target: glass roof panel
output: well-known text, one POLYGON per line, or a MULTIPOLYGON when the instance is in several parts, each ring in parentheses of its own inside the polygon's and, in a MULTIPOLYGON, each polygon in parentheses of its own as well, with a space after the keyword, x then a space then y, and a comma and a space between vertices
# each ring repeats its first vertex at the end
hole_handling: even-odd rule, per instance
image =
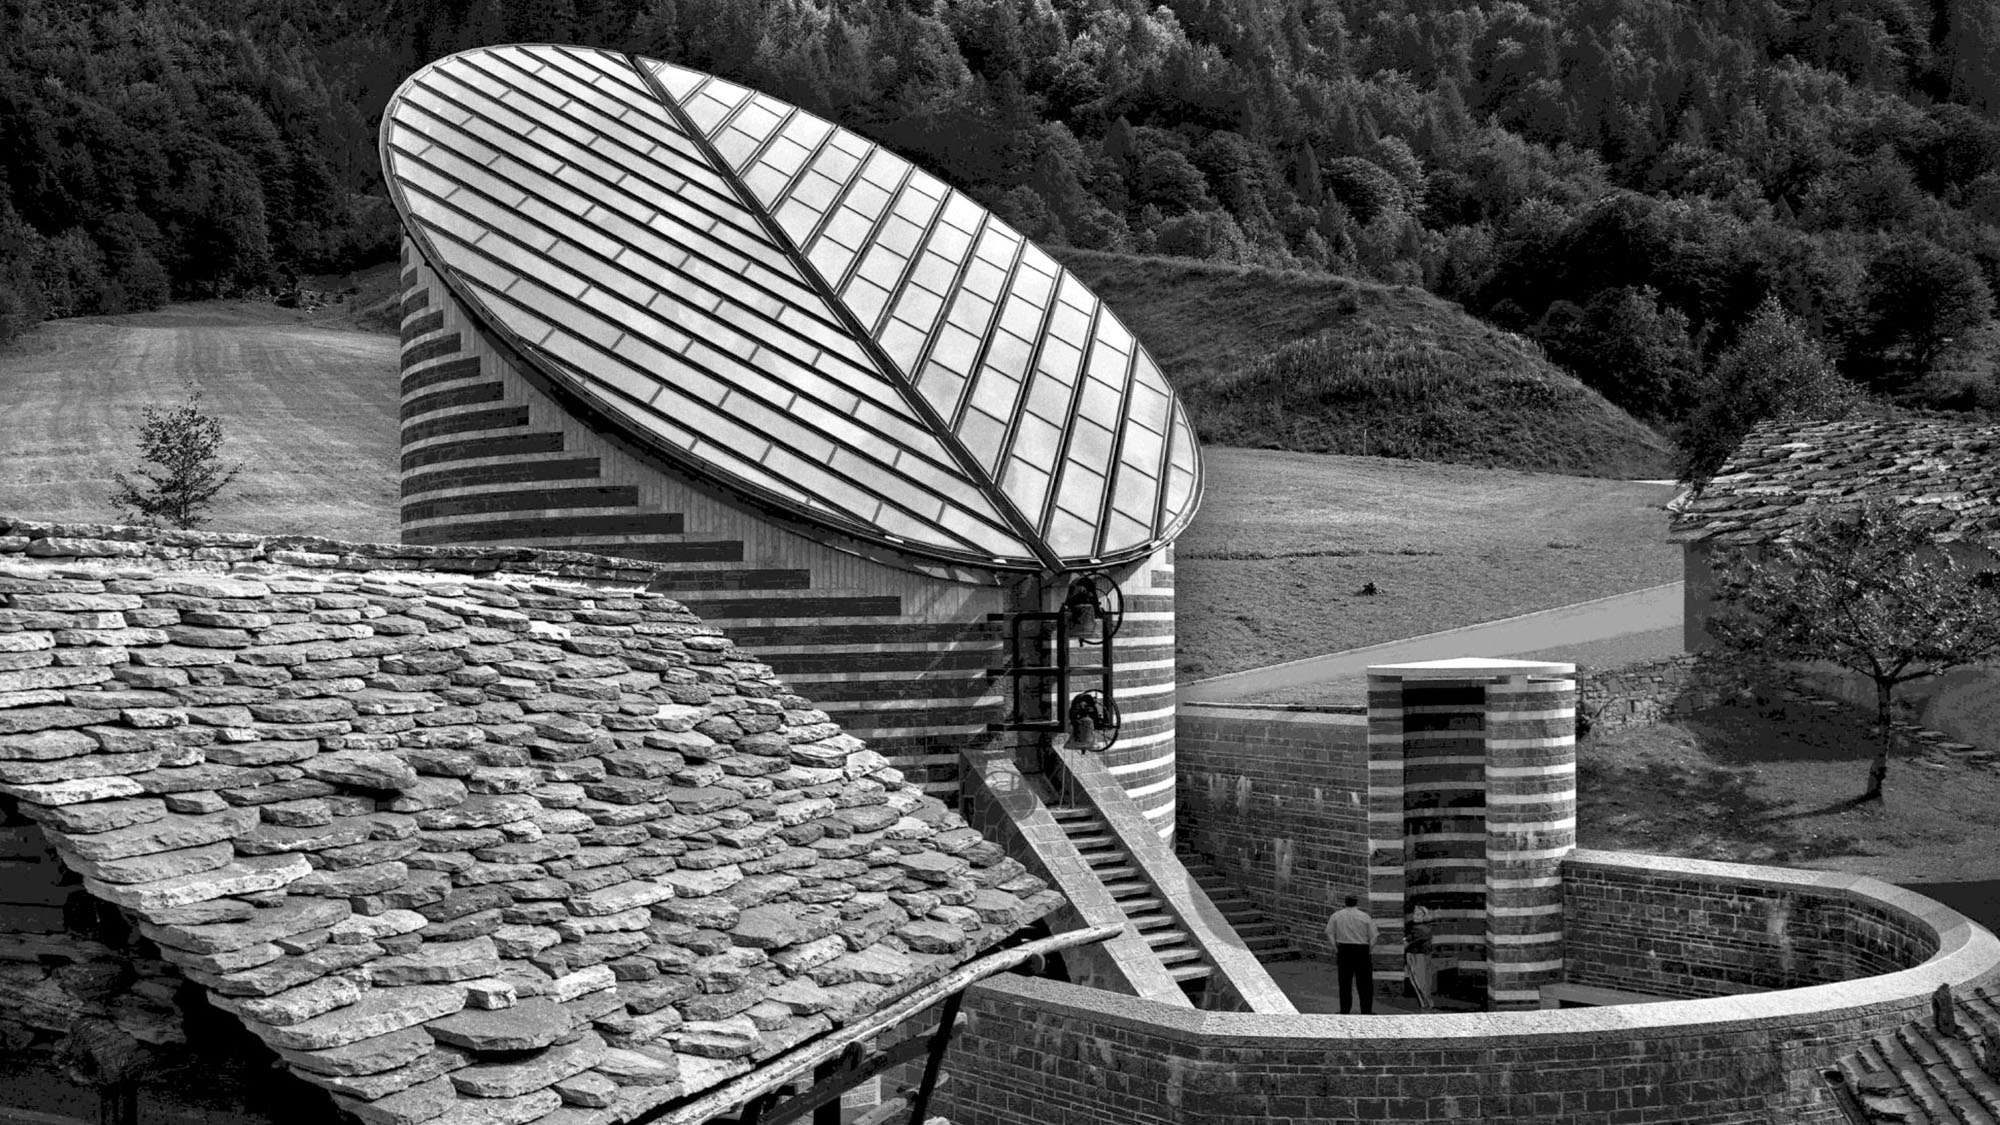
POLYGON ((464 52, 423 68, 397 91, 384 115, 384 169, 410 234, 483 328, 524 343, 555 382, 603 403, 631 434, 692 469, 839 529, 948 559, 1046 568, 1111 549, 1135 557, 1180 531, 1200 495, 1193 433, 1154 364, 1076 278, 970 199, 894 154, 772 97, 667 64, 599 50, 503 46, 464 52))

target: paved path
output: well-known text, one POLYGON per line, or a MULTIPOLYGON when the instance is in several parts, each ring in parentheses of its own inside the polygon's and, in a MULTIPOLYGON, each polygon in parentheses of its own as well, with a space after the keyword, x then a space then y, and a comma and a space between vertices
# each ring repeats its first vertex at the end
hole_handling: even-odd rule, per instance
POLYGON ((1370 665, 1438 659, 1461 656, 1508 656, 1533 653, 1538 659, 1571 660, 1559 651, 1589 645, 1601 652, 1604 642, 1639 637, 1677 651, 1683 613, 1682 583, 1674 582, 1638 591, 1397 641, 1245 671, 1190 683, 1182 687, 1182 699, 1192 702, 1242 702, 1256 697, 1315 688, 1342 680, 1358 683, 1370 665))

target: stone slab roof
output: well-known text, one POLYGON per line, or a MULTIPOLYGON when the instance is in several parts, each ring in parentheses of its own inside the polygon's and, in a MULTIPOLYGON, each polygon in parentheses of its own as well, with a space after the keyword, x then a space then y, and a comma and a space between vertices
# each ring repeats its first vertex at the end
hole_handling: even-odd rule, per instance
POLYGON ((1964 421, 1930 416, 1766 423, 1752 430, 1714 478, 1699 492, 1678 498, 1671 526, 1676 539, 1755 544, 1779 539, 1818 513, 1876 502, 1900 507, 1929 528, 1940 542, 1971 541, 2000 546, 2000 423, 1964 421))
MULTIPOLYGON (((664 596, 522 575, 347 568, 370 554, 352 544, 287 545, 19 523, 0 528, 0 793, 35 821, 91 894, 124 910, 164 956, 339 1105, 370 1125, 531 1123, 601 1125, 698 1094, 932 981, 1059 904, 1059 897, 713 629, 664 596)), ((619 563, 564 558, 562 563, 615 571, 619 563)), ((409 566, 403 548, 373 554, 409 566)))
POLYGON ((2000 1068, 2000 1006, 1990 990, 1978 987, 1953 998, 1949 1026, 1941 1026, 1936 1018, 1913 1021, 1891 1034, 1875 1036, 1838 1062, 1842 1085, 1851 1094, 1863 1120, 1870 1122, 1900 1122, 1912 1125, 1984 1125, 2000 1117, 2000 1079, 1993 1073, 2000 1068))

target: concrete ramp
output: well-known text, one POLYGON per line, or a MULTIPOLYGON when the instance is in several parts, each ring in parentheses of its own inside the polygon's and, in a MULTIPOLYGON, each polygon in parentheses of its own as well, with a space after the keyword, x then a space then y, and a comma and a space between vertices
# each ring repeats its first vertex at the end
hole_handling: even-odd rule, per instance
POLYGON ((1122 935, 1067 956, 1069 973, 1075 982, 1182 1006, 1287 1014, 1297 1010, 1133 800, 1093 756, 1065 749, 1054 754, 1055 773, 1032 777, 1022 774, 1008 758, 992 758, 967 773, 968 817, 1061 891, 1071 907, 1050 917, 1056 930, 1108 924, 1124 925, 1122 935))

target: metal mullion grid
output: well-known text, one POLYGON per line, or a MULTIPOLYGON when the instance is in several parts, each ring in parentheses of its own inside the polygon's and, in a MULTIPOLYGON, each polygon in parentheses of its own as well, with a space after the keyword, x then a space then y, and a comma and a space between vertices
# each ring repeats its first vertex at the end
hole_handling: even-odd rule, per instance
MULTIPOLYGON (((469 307, 468 312, 503 350, 521 356, 522 362, 532 367, 542 364, 561 367, 555 357, 526 342, 521 336, 502 323, 468 285, 499 293, 471 278, 443 270, 429 231, 410 218, 404 186, 391 175, 390 184, 392 198, 406 222, 406 233, 417 248, 417 258, 428 268, 455 298, 469 307), (541 361, 530 362, 529 353, 542 355, 541 361)), ((772 505, 784 512, 811 516, 868 541, 908 542, 883 531, 868 520, 799 501, 774 488, 725 469, 686 450, 661 441, 660 435, 642 430, 634 436, 657 447, 672 460, 689 465, 698 475, 705 471, 723 477, 755 502, 772 505)), ((943 557, 982 562, 1008 562, 995 557, 991 549, 974 543, 955 533, 945 532, 965 547, 932 546, 927 549, 942 553, 943 557)), ((604 391, 622 400, 633 398, 614 387, 595 387, 572 378, 560 380, 586 401, 605 406, 599 394, 604 391)), ((390 131, 384 130, 377 148, 384 167, 389 169, 390 131)), ((407 99, 397 98, 384 115, 393 122, 398 104, 407 99)), ((886 503, 904 510, 902 505, 885 496, 886 503)), ((1020 546, 1033 548, 1033 541, 1019 541, 1020 546)), ((1019 540, 1017 529, 1004 528, 1019 540)), ((988 526, 998 526, 989 520, 980 520, 988 526)))
MULTIPOLYGON (((830 285, 831 291, 844 303, 843 294, 860 268, 870 249, 878 243, 883 229, 897 214, 897 202, 916 172, 915 164, 906 162, 906 170, 889 194, 881 215, 877 216, 839 281, 830 285)), ((856 180, 865 179, 863 172, 869 160, 865 158, 857 165, 856 180)), ((892 299, 896 292, 890 289, 889 294, 892 299)))
MULTIPOLYGON (((578 47, 560 44, 549 44, 546 48, 547 52, 560 56, 615 82, 621 76, 615 67, 621 60, 617 53, 603 48, 578 47), (594 64, 600 60, 608 64, 601 70, 594 64)), ((539 61, 541 69, 552 69, 571 78, 578 78, 573 73, 553 63, 542 61, 543 55, 539 52, 529 56, 539 61)), ((645 91, 635 84, 631 89, 634 93, 643 95, 645 91)), ((497 49, 490 49, 485 53, 496 56, 500 53, 497 49)))
MULTIPOLYGON (((1105 478, 1104 495, 1099 514, 1093 557, 1102 557, 1106 551, 1119 478, 1126 469, 1122 457, 1126 436, 1131 426, 1137 424, 1127 415, 1136 383, 1141 344, 1133 334, 1123 391, 1120 397, 1112 450, 1105 478)), ((1164 481, 1157 481, 1157 486, 1164 490, 1164 481)))
MULTIPOLYGON (((632 90, 632 98, 619 97, 616 90, 604 89, 562 68, 544 62, 532 71, 521 64, 514 53, 487 52, 465 59, 466 67, 519 92, 526 92, 519 83, 503 77, 479 62, 489 60, 493 65, 504 67, 555 92, 574 104, 586 107, 636 132, 644 132, 620 116, 606 112, 596 104, 567 91, 562 83, 542 76, 543 71, 552 71, 563 79, 578 84, 591 94, 602 96, 611 95, 604 99, 628 110, 646 108, 643 89, 632 90)), ((657 124, 666 125, 669 121, 661 120, 657 124)), ((546 105, 546 99, 536 99, 546 105)))
MULTIPOLYGON (((775 330, 807 345, 815 353, 809 358, 804 358, 786 349, 772 347, 802 367, 815 368, 817 359, 828 357, 849 366, 864 377, 874 377, 866 368, 853 364, 844 357, 820 347, 799 331, 752 306, 738 300, 700 279, 689 275, 657 256, 623 243, 635 254, 655 263, 664 271, 672 274, 681 280, 716 297, 721 304, 727 304, 768 325, 775 330)), ((948 459, 943 459, 898 440, 876 427, 863 426, 869 431, 898 447, 906 450, 937 471, 949 474, 957 467, 948 459)), ((458 184, 461 190, 483 197, 496 206, 502 206, 491 194, 474 185, 465 183, 418 155, 396 146, 405 159, 432 169, 443 179, 458 184)), ((805 308, 797 301, 746 280, 756 290, 792 308, 805 308)), ((654 280, 637 273, 621 263, 600 257, 596 260, 620 270, 633 279, 649 283, 654 280)), ((602 286, 592 286, 598 291, 608 293, 627 304, 649 314, 651 310, 616 291, 602 286)), ((726 318, 705 310, 703 314, 723 326, 739 331, 745 330, 748 326, 733 324, 726 318)), ((691 248, 682 247, 684 252, 718 269, 723 267, 712 258, 691 248)), ((617 237, 600 225, 578 216, 575 221, 580 225, 586 225, 618 242, 617 237)), ((479 223, 479 217, 458 206, 440 198, 439 204, 450 208, 469 219, 479 223)), ((558 238, 565 237, 562 232, 539 220, 528 218, 538 228, 558 238)), ((838 409, 817 396, 803 395, 818 405, 834 413, 850 413, 838 409)), ((508 232, 499 232, 525 248, 538 253, 537 249, 508 232)), ((587 170, 579 170, 581 174, 589 176, 598 183, 604 183, 603 178, 587 170)), ((801 280, 800 287, 810 294, 810 286, 801 280)), ((681 223, 705 237, 709 236, 688 224, 681 223)), ((432 143, 449 151, 456 151, 439 142, 432 143)), ((779 257, 785 257, 782 248, 773 247, 779 251, 779 257)), ((772 346, 768 341, 760 339, 759 343, 772 346)), ((823 317, 814 317, 822 323, 827 323, 823 317)), ((912 419, 913 426, 923 428, 912 419)), ((499 229, 487 226, 488 231, 499 229)), ((891 394, 900 393, 891 388, 891 394)), ((993 525, 1009 530, 1002 525, 993 525)), ((538 171, 537 175, 548 175, 538 171)), ((839 327, 830 323, 828 327, 839 327)), ((468 163, 478 163, 468 159, 468 163)))
MULTIPOLYGON (((928 517, 916 511, 895 497, 878 491, 868 484, 827 464, 821 464, 822 468, 827 474, 852 484, 858 492, 905 513, 920 522, 932 524, 928 517)), ((571 366, 541 346, 529 342, 500 325, 497 318, 487 309, 488 316, 480 318, 488 325, 512 339, 512 346, 525 354, 542 355, 544 364, 566 368, 571 366)), ((588 384, 594 392, 607 393, 631 403, 650 416, 666 420, 667 416, 615 385, 592 381, 588 384)), ((634 370, 641 370, 633 366, 610 347, 579 336, 585 346, 634 370)), ((462 275, 466 282, 501 299, 519 303, 502 291, 494 289, 476 277, 462 275)), ((785 411, 759 394, 736 387, 734 392, 761 403, 776 414, 784 415, 785 411)), ((965 545, 968 551, 981 555, 988 554, 978 544, 938 527, 965 545)), ((836 510, 855 522, 864 526, 872 524, 873 520, 841 507, 836 510)), ((843 444, 836 436, 800 421, 799 426, 837 444, 843 444)), ((679 358, 689 367, 719 379, 719 375, 711 369, 683 356, 679 358)), ((681 400, 692 403, 720 414, 719 407, 710 407, 682 394, 681 400)), ((882 463, 879 458, 857 451, 866 460, 882 463)), ((701 441, 701 435, 688 427, 679 427, 701 441)), ((813 498, 832 507, 831 501, 822 495, 813 498)), ((797 456, 806 457, 802 452, 790 446, 785 446, 797 456)), ((762 462, 741 458, 747 462, 768 469, 762 462)), ((1012 531, 1004 526, 984 522, 1003 531, 1012 531)), ((901 444, 891 441, 898 448, 904 448, 901 444)))
MULTIPOLYGON (((778 122, 762 141, 757 142, 744 165, 746 170, 758 163, 780 137, 787 126, 803 112, 800 108, 779 102, 788 112, 781 114, 778 122)), ((711 135, 711 139, 730 128, 738 118, 757 102, 760 95, 751 90, 747 97, 720 121, 711 135)))
MULTIPOLYGON (((975 386, 986 363, 993 339, 999 330, 1000 319, 1010 296, 1027 248, 1027 239, 1015 232, 1015 245, 1006 273, 983 332, 953 413, 948 420, 955 433, 959 432, 971 403, 975 386)), ((972 260, 978 260, 978 240, 974 241, 965 267, 954 286, 962 288, 964 272, 969 271, 972 260)), ((990 213, 982 209, 982 235, 990 226, 990 213)), ((1024 384, 1032 375, 1032 356, 1030 366, 1023 376, 1024 384)), ((1053 299, 1054 285, 1049 296, 1053 299)))
MULTIPOLYGON (((783 416, 788 415, 788 408, 753 390, 737 385, 710 367, 696 362, 689 357, 663 345, 661 341, 649 334, 633 332, 630 327, 625 327, 625 331, 644 340, 661 352, 672 355, 690 368, 701 372, 731 387, 734 392, 757 401, 775 413, 783 416)), ((941 462, 876 427, 868 425, 856 418, 855 423, 858 428, 879 438, 889 446, 906 451, 942 472, 949 473, 956 467, 946 462, 941 462)), ((910 508, 893 497, 868 486, 844 473, 837 472, 829 465, 825 467, 829 473, 856 484, 864 494, 873 496, 924 522, 931 522, 926 516, 910 508)), ((610 347, 579 335, 580 339, 587 345, 629 368, 642 374, 648 374, 646 370, 631 363, 610 347)), ((837 446, 849 446, 853 444, 802 419, 793 418, 794 423, 800 427, 832 442, 837 446)), ((799 397, 808 399, 831 413, 853 416, 853 412, 840 410, 816 396, 794 387, 788 387, 791 393, 799 397)), ((516 304, 525 304, 518 299, 509 296, 506 292, 494 289, 489 285, 470 275, 460 274, 466 281, 492 292, 497 296, 516 304)), ((606 294, 642 312, 648 311, 642 306, 614 290, 599 286, 592 286, 595 291, 606 294)), ((866 460, 882 466, 892 477, 896 473, 893 464, 856 447, 856 454, 866 460)), ((512 232, 489 226, 488 230, 529 250, 535 249, 512 232)), ((438 205, 452 209, 467 218, 476 221, 477 217, 461 206, 448 200, 438 199, 438 205)), ((535 279, 522 275, 523 279, 541 285, 545 289, 573 305, 577 302, 535 279)), ((1004 524, 996 523, 971 512, 979 521, 1002 531, 1012 533, 1013 529, 1004 524)), ((478 188, 470 185, 461 185, 461 190, 488 198, 492 198, 478 188)), ((606 387, 628 400, 634 398, 615 387, 606 387)), ((698 403, 699 399, 681 393, 678 397, 685 401, 698 403)), ((522 340, 523 349, 546 350, 522 340)), ((557 234, 545 225, 531 219, 539 228, 552 234, 557 234)), ((466 245, 466 250, 475 253, 480 253, 477 247, 466 245)), ((720 412, 719 405, 705 407, 720 412)), ((967 541, 969 547, 977 550, 978 546, 967 541)), ((754 310, 748 310, 755 316, 763 316, 754 310)), ((415 161, 422 164, 421 158, 409 157, 415 161)), ((803 452, 793 449, 795 453, 804 456, 803 452)), ((781 382, 773 378, 772 383, 781 382)), ((638 403, 643 407, 646 403, 638 403)), ((610 320, 609 316, 602 319, 610 320)))
MULTIPOLYGON (((1039 376, 1039 364, 1045 344, 1049 337, 1052 320, 1059 302, 1059 295, 1065 270, 1051 259, 1055 267, 1035 335, 1030 342, 1030 350, 1016 394, 1014 404, 1006 419, 1007 427, 995 465, 996 479, 1004 477, 1021 428, 1022 418, 1034 384, 1039 376)), ((1026 236, 1021 236, 1024 256, 1027 242, 1026 236)), ((1010 274, 1010 288, 1005 292, 1012 294, 1010 274)), ((1016 270, 1022 264, 1017 259, 1016 270)), ((1042 534, 1038 525, 1036 535, 1042 534)))
MULTIPOLYGON (((661 193, 689 202, 692 209, 726 226, 732 231, 753 239, 757 237, 759 231, 743 227, 729 214, 688 201, 684 193, 661 183, 655 178, 642 172, 644 162, 650 162, 656 167, 671 168, 666 162, 657 156, 639 151, 619 138, 599 131, 596 135, 604 137, 634 157, 633 165, 627 168, 628 174, 646 183, 661 193)), ((594 178, 607 187, 649 208, 651 204, 617 182, 610 181, 573 163, 571 159, 549 145, 521 134, 513 133, 498 121, 476 108, 426 85, 427 91, 501 131, 506 132, 518 142, 532 147, 594 178)), ((565 115, 565 109, 554 105, 531 90, 517 88, 523 97, 555 115, 565 115)), ((683 176, 684 182, 712 194, 719 200, 728 202, 741 202, 729 199, 728 194, 722 193, 692 177, 683 176)), ((593 106, 579 102, 575 103, 616 123, 620 120, 593 106)), ((678 159, 682 155, 663 143, 659 147, 661 151, 678 159)), ((691 166, 714 175, 714 170, 696 163, 691 166)), ((502 81, 496 76, 482 70, 496 81, 502 81)), ((511 68, 520 69, 509 62, 511 68)), ((765 291, 770 292, 767 288, 759 286, 765 291)), ((810 288, 802 284, 800 288, 810 288)), ((569 119, 576 120, 573 114, 569 119)), ((693 224, 682 223, 689 226, 693 224)))
MULTIPOLYGON (((1165 526, 1170 474, 1174 461, 1175 447, 1184 428, 1178 424, 1178 403, 1170 396, 1166 430, 1163 436, 1161 459, 1158 476, 1158 488, 1152 525, 1156 538, 1165 526)), ((1187 428, 1190 440, 1192 440, 1192 430, 1187 428)), ((1198 486, 1199 478, 1194 483, 1198 486)))
MULTIPOLYGON (((817 357, 825 351, 798 331, 669 263, 659 256, 624 243, 631 256, 652 262, 665 272, 717 298, 719 304, 731 304, 773 328, 805 343, 817 357)), ((456 184, 461 192, 480 197, 497 207, 503 206, 493 195, 480 187, 457 179, 424 158, 399 148, 399 152, 407 161, 429 168, 441 177, 456 184)), ((509 231, 484 223, 480 216, 449 200, 434 196, 439 204, 536 253, 541 251, 509 231)), ((620 261, 597 256, 597 261, 643 283, 652 284, 657 280, 638 273, 620 261)), ((593 285, 593 289, 610 295, 642 312, 651 313, 651 309, 620 292, 605 286, 593 285)), ((565 233, 540 220, 523 215, 525 221, 556 238, 566 239, 565 233)), ((698 259, 719 270, 724 268, 712 258, 691 248, 681 247, 688 257, 698 259)), ((577 222, 614 239, 615 235, 589 220, 579 218, 577 222)), ((704 315, 722 325, 740 330, 745 326, 734 325, 716 314, 702 310, 704 315)), ((789 306, 782 296, 763 287, 752 285, 760 292, 789 306)), ((806 367, 812 364, 783 349, 775 348, 806 367)))
MULTIPOLYGON (((939 226, 945 224, 944 216, 952 196, 952 190, 947 188, 944 195, 939 198, 935 213, 921 229, 919 240, 912 249, 874 324, 870 328, 871 338, 878 338, 898 306, 923 255, 930 244, 939 226)), ((941 306, 939 316, 943 317, 948 310, 949 295, 945 295, 945 304, 941 306)), ((905 374, 913 383, 920 366, 905 374)), ((895 211, 896 198, 892 197, 889 211, 895 211)), ((968 246, 967 261, 971 258, 974 247, 968 246)), ((928 341, 922 351, 927 355, 929 348, 928 341)), ((959 270, 962 274, 964 267, 963 262, 959 270)))
MULTIPOLYGON (((851 194, 856 184, 862 181, 862 169, 871 153, 865 153, 856 160, 853 171, 840 185, 832 200, 803 240, 798 244, 802 252, 815 245, 824 237, 826 229, 851 194)), ((832 131, 835 136, 843 131, 836 125, 832 131)))
MULTIPOLYGON (((1092 352, 1098 344, 1097 328, 1104 309, 1103 301, 1093 296, 1093 305, 1079 358, 1075 382, 1064 418, 1067 424, 1063 426, 1042 511, 1040 527, 1046 530, 1052 522, 1063 482, 1070 467, 1069 452, 1077 426, 1077 414, 1090 373, 1092 352)), ((1135 337, 1131 346, 1136 350, 1138 345, 1135 337)), ((1056 295, 1052 292, 1052 306, 1056 295)))
MULTIPOLYGON (((1006 521, 1006 530, 1043 565, 1060 571, 1061 563, 1023 513, 1009 499, 912 385, 889 374, 896 368, 873 339, 861 333, 857 319, 804 258, 799 248, 778 225, 774 216, 750 206, 756 202, 741 179, 720 168, 726 180, 743 201, 746 208, 765 228, 768 239, 796 262, 809 280, 815 280, 830 311, 842 319, 848 335, 902 396, 907 407, 928 425, 937 440, 957 460, 960 476, 984 497, 995 515, 1006 521)), ((634 57, 630 57, 634 69, 665 106, 682 122, 684 132, 694 133, 686 112, 653 74, 634 57)), ((715 152, 702 136, 694 139, 711 163, 717 163, 715 152)), ((915 170, 911 164, 904 177, 904 183, 915 170)), ((893 211, 894 194, 884 216, 893 211)))
MULTIPOLYGON (((787 181, 785 185, 772 201, 768 208, 774 216, 790 199, 805 177, 813 173, 816 162, 841 132, 840 127, 824 120, 815 118, 827 126, 826 130, 820 141, 809 152, 801 166, 787 181)), ((836 199, 844 198, 845 184, 836 199)), ((818 224, 824 224, 826 216, 822 215, 818 224)))
MULTIPOLYGON (((673 171, 674 166, 665 157, 688 163, 690 168, 714 176, 715 170, 698 162, 689 161, 670 145, 656 142, 657 154, 640 151, 616 135, 600 131, 593 135, 603 137, 634 157, 626 169, 627 174, 646 183, 664 195, 669 195, 689 203, 692 209, 748 238, 757 238, 758 231, 744 227, 729 214, 688 200, 682 191, 668 186, 642 171, 647 164, 673 171)), ((577 120, 577 115, 568 113, 568 107, 554 105, 535 91, 517 86, 517 92, 551 114, 577 120)), ((703 191, 724 202, 740 202, 729 198, 725 183, 718 188, 702 182, 696 176, 682 175, 685 184, 703 191)), ((568 164, 572 160, 549 145, 521 134, 509 134, 517 140, 568 164)), ((570 103, 638 133, 630 124, 598 107, 570 97, 570 103)), ((504 131, 505 127, 478 109, 441 93, 441 98, 504 131)), ((597 176, 597 181, 645 206, 651 204, 620 184, 597 176)), ((561 90, 523 70, 516 64, 507 61, 508 66, 562 95, 561 90)), ((496 81, 505 81, 489 71, 480 71, 496 81)), ((671 130, 675 128, 672 121, 660 123, 671 130)), ((675 129, 675 135, 686 136, 675 129)), ((591 151, 584 146, 577 145, 585 151, 591 151)))
MULTIPOLYGON (((494 68, 483 67, 473 60, 466 60, 466 69, 483 76, 544 111, 546 118, 532 119, 536 128, 546 128, 545 119, 550 118, 588 125, 595 124, 584 117, 586 113, 618 128, 595 128, 592 134, 644 159, 648 156, 619 134, 620 130, 644 137, 646 120, 628 121, 622 113, 614 113, 595 102, 581 99, 557 83, 524 68, 509 58, 496 58, 494 68)), ((431 83, 447 78, 468 88, 473 95, 488 101, 497 100, 465 79, 446 73, 425 76, 431 83)), ((487 116, 456 98, 442 92, 435 85, 423 84, 423 88, 478 116, 487 116)), ((504 129, 511 136, 525 140, 527 133, 504 129)), ((606 97, 612 104, 629 108, 629 104, 606 97)))
MULTIPOLYGON (((685 272, 679 267, 656 254, 625 241, 599 223, 578 215, 574 221, 580 226, 587 227, 622 245, 634 257, 641 258, 654 264, 663 272, 669 273, 727 302, 734 303, 778 330, 810 343, 816 354, 828 354, 825 349, 818 346, 789 326, 745 303, 736 300, 707 282, 685 272)), ((442 178, 459 185, 462 190, 476 194, 492 202, 499 207, 505 207, 489 193, 452 175, 420 155, 391 142, 404 159, 429 168, 442 178)), ((738 273, 738 277, 751 289, 788 307, 806 309, 798 301, 738 273)), ((695 247, 676 242, 663 236, 663 241, 671 242, 682 250, 688 257, 697 259, 718 270, 725 270, 723 264, 695 247)), ((650 284, 656 280, 640 274, 619 261, 599 258, 608 265, 616 267, 633 279, 650 284)), ((716 241, 709 233, 666 212, 661 214, 700 237, 716 241)), ((540 221, 524 215, 525 219, 558 238, 564 238, 565 234, 540 221)), ((579 168, 578 173, 615 190, 619 190, 616 185, 611 185, 593 172, 579 168)), ((443 141, 432 141, 433 146, 444 149, 463 159, 467 159, 443 141)), ((822 317, 813 317, 831 329, 839 326, 822 317)), ((807 294, 811 293, 810 286, 801 281, 799 286, 807 294)), ((476 218, 460 208, 453 208, 470 218, 476 218)), ((440 204, 450 205, 445 200, 439 199, 440 204)), ((801 360, 805 365, 810 366, 811 362, 801 360)))
MULTIPOLYGON (((862 172, 874 152, 872 147, 856 159, 855 167, 806 237, 798 243, 799 251, 816 244, 857 183, 863 180, 862 172)), ((840 127, 830 123, 827 137, 788 187, 787 194, 795 187, 798 180, 812 171, 814 162, 824 150, 842 131, 840 127)), ((717 81, 714 76, 703 74, 686 96, 691 99, 701 94, 711 82, 717 81)), ((684 115, 681 105, 661 82, 656 90, 663 103, 671 103, 674 110, 684 115)), ((793 254, 801 271, 813 269, 802 253, 793 254)), ((700 133, 689 116, 682 128, 684 134, 700 133)), ((867 248, 865 245, 857 249, 849 273, 858 265, 867 248)), ((895 193, 891 193, 884 215, 893 211, 895 193)), ((635 63, 635 70, 641 71, 643 77, 657 82, 657 76, 648 74, 635 63)), ((844 282, 831 287, 836 295, 844 286, 844 282)), ((775 219, 777 203, 769 209, 775 219)))
MULTIPOLYGON (((991 213, 979 207, 980 217, 965 254, 944 294, 938 316, 913 362, 910 377, 914 383, 923 380, 925 369, 945 326, 949 325, 952 306, 961 291, 964 278, 978 257, 976 251, 991 219, 991 213)), ((967 387, 971 386, 979 357, 984 355, 984 340, 982 336, 980 348, 976 350, 974 364, 967 372, 959 390, 959 401, 963 403, 967 387)), ((955 193, 949 189, 939 208, 939 222, 955 193)), ((947 420, 956 432, 956 417, 947 420)), ((929 234, 918 252, 928 246, 929 234)), ((912 257, 912 272, 917 259, 912 257)), ((1000 305, 995 302, 996 315, 1000 305)), ((957 413, 956 403, 953 414, 957 413)))

